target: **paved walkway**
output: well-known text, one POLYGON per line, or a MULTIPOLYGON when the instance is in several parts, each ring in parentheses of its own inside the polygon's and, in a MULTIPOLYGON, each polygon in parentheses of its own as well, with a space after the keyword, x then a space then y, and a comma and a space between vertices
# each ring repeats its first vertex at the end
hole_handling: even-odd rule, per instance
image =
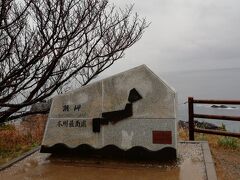
POLYGON ((187 179, 193 179, 197 180, 208 179, 214 180, 216 177, 215 169, 207 142, 179 142, 178 149, 179 158, 177 162, 164 164, 158 163, 138 163, 119 161, 89 159, 85 160, 81 159, 76 160, 52 158, 49 154, 42 154, 38 151, 0 172, 0 180, 19 179, 45 179, 49 180, 58 179, 82 179, 86 180, 91 179, 105 180, 110 179, 129 179, 133 180, 135 179, 139 180, 152 179, 167 179, 171 180, 180 179, 184 180, 187 179))

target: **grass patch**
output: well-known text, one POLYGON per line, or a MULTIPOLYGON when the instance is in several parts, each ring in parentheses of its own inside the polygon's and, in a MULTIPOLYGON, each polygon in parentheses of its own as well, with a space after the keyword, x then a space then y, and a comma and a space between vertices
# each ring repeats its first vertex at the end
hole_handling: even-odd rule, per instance
MULTIPOLYGON (((207 134, 201 133, 195 133, 195 141, 208 141, 209 145, 212 147, 219 148, 217 147, 222 148, 235 149, 240 148, 240 140, 239 138, 229 137, 222 136, 218 135, 207 134)), ((179 140, 185 140, 183 141, 189 140, 188 131, 188 129, 180 128, 178 129, 179 135, 179 140)))
POLYGON ((223 147, 232 149, 236 149, 240 147, 240 140, 236 138, 232 137, 227 137, 223 136, 225 137, 220 137, 218 140, 218 145, 223 147))

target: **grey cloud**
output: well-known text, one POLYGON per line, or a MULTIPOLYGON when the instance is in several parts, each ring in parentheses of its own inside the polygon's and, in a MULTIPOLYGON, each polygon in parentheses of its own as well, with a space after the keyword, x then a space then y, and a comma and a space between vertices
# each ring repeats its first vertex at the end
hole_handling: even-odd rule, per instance
POLYGON ((123 7, 127 4, 131 3, 136 5, 134 9, 141 17, 145 17, 151 24, 143 36, 144 37, 126 52, 125 57, 115 64, 107 71, 102 76, 106 76, 144 63, 151 67, 154 71, 163 72, 205 69, 209 69, 233 67, 240 67, 240 13, 239 9, 240 5, 240 1, 236 0, 209 0, 205 1, 199 0, 150 0, 146 1, 142 0, 109 0, 118 6, 123 7))

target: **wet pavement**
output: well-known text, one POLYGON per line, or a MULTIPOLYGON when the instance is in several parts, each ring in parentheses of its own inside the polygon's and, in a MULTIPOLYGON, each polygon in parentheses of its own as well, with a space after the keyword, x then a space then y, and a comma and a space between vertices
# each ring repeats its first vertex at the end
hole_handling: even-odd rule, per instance
POLYGON ((181 143, 179 146, 179 157, 177 161, 169 163, 134 162, 130 162, 118 160, 89 159, 63 158, 52 157, 48 154, 42 154, 38 152, 35 153, 11 167, 5 170, 0 172, 0 179, 3 180, 27 179, 46 180, 76 179, 91 180, 95 179, 102 180, 116 180, 120 179, 131 180, 137 179, 137 180, 160 179, 172 180, 179 179, 185 180, 186 179, 192 179, 197 180, 206 179, 205 167, 201 144, 191 144, 181 143))

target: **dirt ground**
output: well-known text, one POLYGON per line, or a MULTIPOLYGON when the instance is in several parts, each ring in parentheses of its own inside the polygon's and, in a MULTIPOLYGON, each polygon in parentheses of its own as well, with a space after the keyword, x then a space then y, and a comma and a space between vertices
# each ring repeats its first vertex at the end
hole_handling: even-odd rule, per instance
POLYGON ((240 149, 233 150, 229 149, 219 148, 214 147, 210 147, 213 158, 215 162, 215 166, 217 174, 219 180, 239 180, 240 178, 240 149))

